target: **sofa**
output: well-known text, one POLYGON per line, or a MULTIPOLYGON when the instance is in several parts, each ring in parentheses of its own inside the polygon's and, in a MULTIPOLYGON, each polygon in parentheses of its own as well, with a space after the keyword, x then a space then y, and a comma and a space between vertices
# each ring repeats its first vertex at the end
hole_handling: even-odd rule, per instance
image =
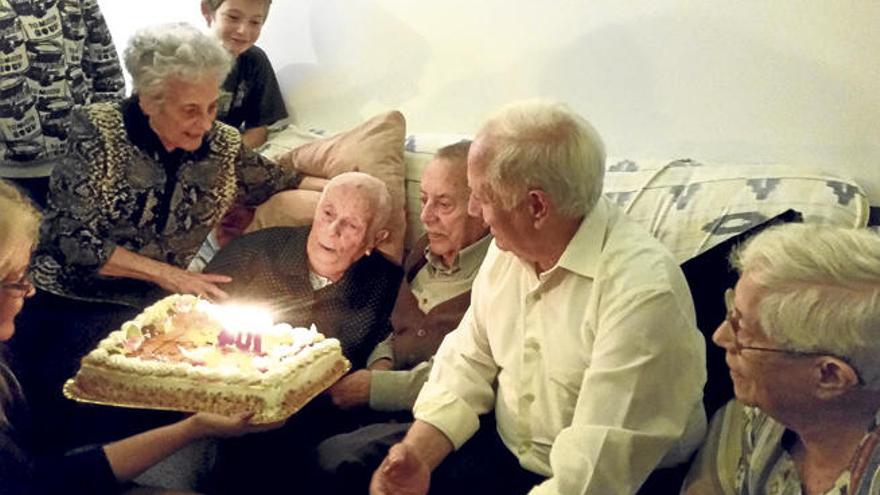
MULTIPOLYGON (((705 402, 709 413, 733 396, 722 351, 710 343, 711 334, 724 317, 723 292, 736 281, 726 261, 731 248, 747 236, 776 221, 800 221, 861 228, 867 225, 872 215, 866 191, 855 182, 834 172, 792 164, 705 163, 694 157, 659 160, 612 156, 607 159, 604 193, 669 248, 683 268, 695 300, 698 327, 706 335, 709 376, 705 402)), ((259 150, 284 166, 295 168, 304 174, 327 179, 344 171, 359 170, 376 176, 385 181, 392 195, 394 211, 389 227, 392 236, 378 248, 394 260, 402 260, 403 252, 421 236, 419 184, 422 170, 438 148, 470 137, 462 134, 436 133, 407 133, 404 115, 394 111, 377 115, 350 129, 333 135, 289 124, 272 130, 269 141, 259 150)), ((280 193, 258 209, 249 231, 276 225, 301 225, 310 223, 320 191, 297 191, 280 193)))
MULTIPOLYGON (((604 194, 668 247, 681 265, 694 297, 698 327, 707 339, 707 383, 703 397, 708 416, 734 396, 724 357, 724 351, 711 343, 711 335, 725 317, 723 293, 737 281, 727 261, 732 248, 747 237, 776 222, 798 221, 864 228, 872 216, 866 191, 857 183, 832 171, 789 164, 704 163, 695 157, 660 159, 610 157, 606 164, 604 194)), ((351 169, 373 174, 387 183, 395 208, 390 241, 379 248, 397 261, 423 232, 419 221, 421 172, 438 148, 470 137, 462 134, 428 133, 405 133, 405 118, 398 112, 388 112, 371 118, 355 128, 333 135, 290 125, 275 130, 261 151, 286 167, 295 168, 306 174, 326 178, 351 169)), ((296 225, 309 223, 319 195, 318 191, 291 191, 280 194, 259 208, 249 231, 275 225, 296 225)), ((680 468, 669 473, 655 472, 640 494, 679 486, 683 472, 680 468)))

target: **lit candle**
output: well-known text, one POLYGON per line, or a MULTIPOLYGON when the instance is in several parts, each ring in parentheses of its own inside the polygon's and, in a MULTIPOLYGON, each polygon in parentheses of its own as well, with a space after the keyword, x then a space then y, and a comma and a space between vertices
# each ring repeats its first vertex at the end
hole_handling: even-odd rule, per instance
POLYGON ((215 317, 225 326, 218 335, 217 346, 234 346, 242 351, 262 354, 262 332, 266 329, 271 328, 273 323, 269 312, 263 308, 253 306, 231 305, 216 306, 212 309, 215 317))

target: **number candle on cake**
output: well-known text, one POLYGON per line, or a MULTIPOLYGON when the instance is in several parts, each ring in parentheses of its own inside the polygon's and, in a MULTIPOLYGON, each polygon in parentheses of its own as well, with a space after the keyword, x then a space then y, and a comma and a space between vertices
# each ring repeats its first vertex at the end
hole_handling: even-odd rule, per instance
POLYGON ((267 311, 251 306, 222 306, 188 295, 173 295, 159 301, 101 341, 96 348, 85 357, 77 374, 65 384, 64 393, 72 399, 110 405, 186 411, 206 411, 229 415, 253 411, 255 422, 270 422, 286 418, 334 382, 349 369, 350 363, 343 357, 338 340, 326 338, 314 328, 295 328, 285 324, 273 324, 267 311))

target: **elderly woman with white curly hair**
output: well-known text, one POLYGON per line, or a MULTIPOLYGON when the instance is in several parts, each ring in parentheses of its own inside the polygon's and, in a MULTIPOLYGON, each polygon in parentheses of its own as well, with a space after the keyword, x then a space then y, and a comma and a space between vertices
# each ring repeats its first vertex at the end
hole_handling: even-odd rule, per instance
POLYGON ((737 398, 716 414, 706 442, 692 468, 681 493, 706 495, 713 494, 880 494, 880 390, 880 236, 870 231, 787 223, 758 234, 732 255, 732 262, 740 274, 739 282, 726 293, 728 316, 712 336, 715 343, 724 348, 737 398))
MULTIPOLYGON (((218 300, 227 296, 219 285, 229 281, 229 277, 188 272, 184 270, 214 225, 234 202, 255 206, 279 190, 297 187, 302 179, 295 171, 287 171, 245 148, 238 130, 215 121, 220 86, 233 62, 218 40, 184 23, 145 28, 134 35, 124 53, 125 64, 133 80, 134 95, 119 103, 98 103, 84 107, 72 118, 71 153, 53 170, 48 201, 30 271, 38 292, 20 318, 20 325, 27 330, 12 342, 17 354, 26 356, 22 377, 26 389, 32 389, 36 414, 53 414, 69 405, 60 397, 63 381, 75 372, 79 359, 105 335, 167 292, 196 294, 218 300)), ((87 427, 70 425, 69 432, 89 431, 87 427)))

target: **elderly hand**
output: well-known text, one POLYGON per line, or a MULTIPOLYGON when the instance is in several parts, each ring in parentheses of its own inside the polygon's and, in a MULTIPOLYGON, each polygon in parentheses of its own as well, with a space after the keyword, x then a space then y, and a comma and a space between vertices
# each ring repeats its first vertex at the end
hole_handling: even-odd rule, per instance
POLYGON ((246 434, 273 430, 283 426, 286 420, 271 423, 259 424, 255 424, 251 422, 254 413, 245 413, 232 416, 227 416, 210 413, 197 413, 184 420, 189 421, 194 433, 194 437, 201 438, 211 437, 222 438, 238 437, 246 434))
POLYGON ((410 446, 404 443, 398 443, 391 447, 388 454, 373 475, 370 486, 370 495, 422 495, 427 494, 430 483, 430 471, 427 464, 422 460, 410 446))
POLYGON ((232 279, 230 277, 223 275, 190 272, 167 264, 167 268, 158 275, 156 283, 164 289, 172 293, 191 294, 206 298, 212 301, 222 301, 228 299, 228 294, 219 288, 216 284, 229 283, 232 279))
POLYGON ((368 404, 370 395, 370 384, 371 374, 369 370, 361 369, 343 377, 338 382, 328 389, 328 393, 334 405, 342 409, 350 409, 368 404))

